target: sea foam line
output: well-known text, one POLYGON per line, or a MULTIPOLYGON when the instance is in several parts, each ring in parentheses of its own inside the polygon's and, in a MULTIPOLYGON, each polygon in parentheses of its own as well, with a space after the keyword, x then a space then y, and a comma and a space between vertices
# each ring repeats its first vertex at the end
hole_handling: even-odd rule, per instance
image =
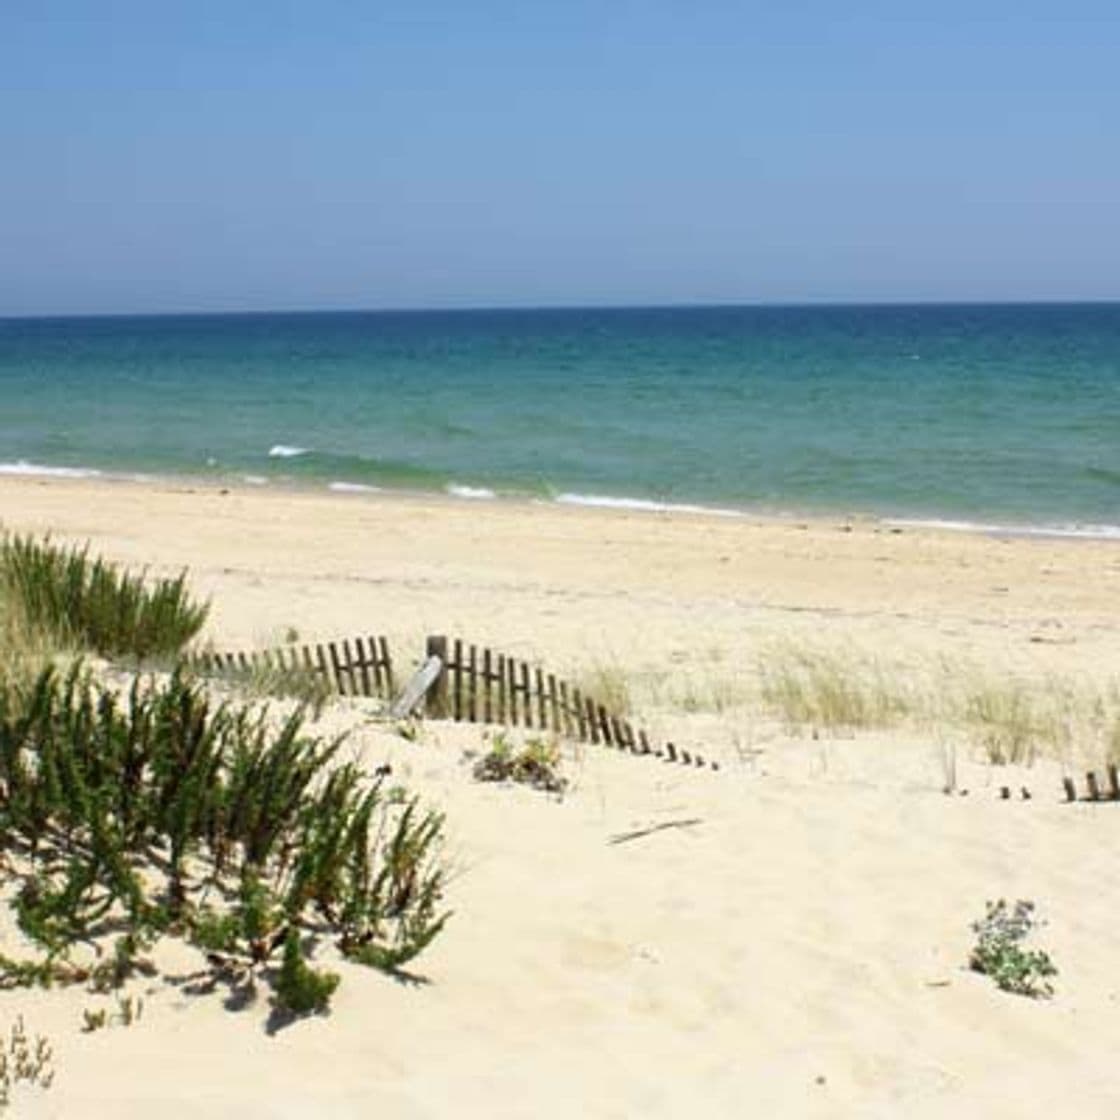
POLYGON ((357 483, 342 481, 331 481, 327 486, 328 490, 338 493, 379 493, 383 491, 380 487, 357 483))
POLYGON ((11 463, 0 463, 0 474, 20 476, 44 476, 70 478, 89 478, 101 476, 102 472, 93 468, 75 468, 37 464, 32 463, 25 460, 21 460, 11 463))
POLYGON ((884 525, 903 528, 930 529, 953 532, 980 533, 989 535, 1060 539, 1120 540, 1120 525, 1098 524, 1019 525, 948 519, 891 518, 884 521, 884 525))
POLYGON ((278 458, 292 458, 302 456, 310 453, 309 449, 291 445, 277 444, 271 447, 268 453, 269 457, 278 458))
POLYGON ((661 512, 695 514, 712 516, 742 518, 747 515, 742 511, 719 507, 711 507, 694 504, 661 502, 649 499, 627 498, 604 495, 590 495, 574 493, 560 493, 552 499, 560 504, 650 512, 661 512))
POLYGON ((446 491, 449 495, 461 498, 475 500, 491 500, 496 498, 496 493, 491 489, 451 483, 446 487, 446 491))

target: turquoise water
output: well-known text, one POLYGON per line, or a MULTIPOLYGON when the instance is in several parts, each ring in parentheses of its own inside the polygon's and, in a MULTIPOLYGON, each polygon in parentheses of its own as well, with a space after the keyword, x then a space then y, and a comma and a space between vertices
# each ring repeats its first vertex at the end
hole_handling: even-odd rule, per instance
POLYGON ((868 513, 881 516, 1113 530, 1120 525, 1120 305, 797 307, 242 315, 79 319, 0 320, 0 473, 87 472, 199 477, 267 485, 446 491, 466 496, 693 505, 729 510, 868 513))

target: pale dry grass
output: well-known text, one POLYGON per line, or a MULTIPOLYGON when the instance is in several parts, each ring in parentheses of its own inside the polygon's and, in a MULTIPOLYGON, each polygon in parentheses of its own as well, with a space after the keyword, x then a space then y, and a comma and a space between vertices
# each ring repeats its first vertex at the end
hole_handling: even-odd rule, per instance
POLYGON ((785 645, 769 647, 759 659, 760 700, 765 710, 782 721, 790 731, 836 734, 904 725, 971 748, 993 765, 1028 765, 1042 757, 1069 765, 1120 761, 1120 682, 1099 685, 1050 672, 1029 676, 1007 673, 962 660, 893 664, 849 648, 830 649, 785 645))
POLYGON ((631 692, 630 679, 625 669, 619 661, 615 660, 600 659, 578 673, 574 683, 584 694, 593 698, 604 706, 613 714, 624 717, 632 714, 634 707, 631 692))
POLYGON ((759 657, 760 700, 763 706, 778 716, 789 729, 831 733, 895 726, 915 715, 917 700, 915 689, 877 659, 850 649, 826 650, 784 643, 770 646, 759 657))

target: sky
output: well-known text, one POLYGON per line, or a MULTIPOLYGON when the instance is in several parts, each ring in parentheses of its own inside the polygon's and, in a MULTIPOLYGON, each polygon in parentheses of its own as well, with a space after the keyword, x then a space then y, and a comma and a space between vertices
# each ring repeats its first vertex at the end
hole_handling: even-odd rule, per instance
POLYGON ((726 2, 722 0, 407 0, 222 0, 1 0, 0 5, 0 315, 351 308, 1120 298, 1120 4, 1100 2, 726 2))

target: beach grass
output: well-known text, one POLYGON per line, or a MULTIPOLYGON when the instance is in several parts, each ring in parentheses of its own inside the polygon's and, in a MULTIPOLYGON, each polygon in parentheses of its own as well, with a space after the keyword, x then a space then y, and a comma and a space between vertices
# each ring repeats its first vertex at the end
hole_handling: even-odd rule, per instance
POLYGON ((9 535, 0 542, 0 582, 10 610, 19 614, 25 627, 55 643, 88 650, 107 657, 129 657, 141 661, 175 656, 199 633, 208 615, 209 605, 195 602, 187 591, 185 573, 170 579, 147 581, 143 575, 134 575, 99 557, 91 557, 88 548, 62 546, 47 539, 9 535))

